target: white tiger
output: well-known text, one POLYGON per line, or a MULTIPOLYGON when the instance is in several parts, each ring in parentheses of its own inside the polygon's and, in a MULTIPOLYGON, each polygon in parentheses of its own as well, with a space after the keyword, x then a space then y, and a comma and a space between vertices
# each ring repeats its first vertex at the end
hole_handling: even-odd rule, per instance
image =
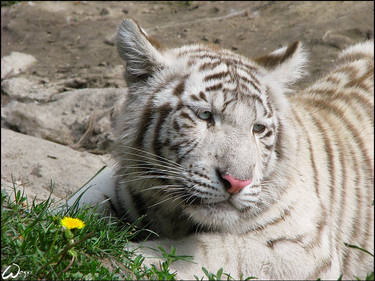
MULTIPOLYGON (((171 49, 164 49, 132 20, 126 20, 119 26, 117 43, 120 56, 127 62, 125 76, 129 89, 129 95, 116 124, 117 142, 112 155, 118 164, 113 170, 107 169, 89 184, 94 186, 81 197, 81 204, 103 201, 103 208, 131 222, 145 214, 144 226, 160 234, 160 239, 132 245, 176 247, 178 255, 193 255, 195 263, 179 261, 170 265, 180 279, 192 279, 204 266, 213 273, 222 268, 236 279, 252 276, 262 279, 329 279, 362 277, 373 269, 373 257, 357 249, 346 247, 344 243, 354 244, 373 252, 373 132, 374 128, 373 93, 373 41, 360 43, 340 53, 337 66, 328 74, 303 91, 291 92, 287 87, 303 75, 307 56, 301 44, 297 42, 259 58, 249 59, 219 47, 197 44, 171 49)), ((138 251, 146 256, 155 255, 151 249, 141 247, 138 251)), ((69 200, 70 205, 82 190, 69 200)))

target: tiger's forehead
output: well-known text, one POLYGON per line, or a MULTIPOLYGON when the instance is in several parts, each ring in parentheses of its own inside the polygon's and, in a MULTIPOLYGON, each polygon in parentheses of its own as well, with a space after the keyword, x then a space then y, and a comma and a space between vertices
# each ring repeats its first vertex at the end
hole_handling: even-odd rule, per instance
POLYGON ((253 62, 245 57, 239 55, 227 50, 212 46, 198 45, 198 44, 183 47, 173 50, 176 59, 179 63, 187 72, 190 77, 189 80, 205 86, 205 91, 208 92, 220 89, 224 92, 235 92, 239 95, 252 94, 263 94, 264 90, 260 81, 263 74, 262 70, 253 62))
POLYGON ((189 68, 192 66, 198 70, 202 72, 208 71, 212 70, 221 65, 229 65, 238 67, 248 71, 258 72, 257 65, 246 57, 234 53, 229 50, 220 48, 212 45, 206 45, 197 44, 193 45, 190 45, 171 50, 176 60, 184 60, 189 68))
POLYGON ((197 45, 183 47, 176 50, 176 57, 182 60, 183 67, 187 70, 185 85, 185 89, 191 99, 198 101, 208 102, 208 100, 217 101, 214 103, 224 111, 228 106, 237 103, 245 104, 252 106, 258 101, 262 103, 267 103, 267 99, 266 88, 261 82, 263 74, 261 69, 252 61, 228 50, 197 45))
POLYGON ((172 50, 171 59, 173 62, 166 70, 167 75, 160 77, 158 85, 154 93, 156 93, 154 103, 157 107, 162 106, 167 103, 172 103, 176 106, 179 104, 184 105, 188 105, 199 108, 202 110, 213 110, 223 116, 230 116, 233 112, 242 113, 236 116, 248 116, 253 119, 256 119, 256 112, 260 113, 267 116, 271 110, 266 87, 261 83, 262 75, 262 70, 258 68, 256 64, 247 59, 228 50, 207 48, 200 45, 194 45, 172 50), (245 114, 245 111, 251 109, 251 111, 245 114), (162 92, 164 95, 156 94, 162 92))

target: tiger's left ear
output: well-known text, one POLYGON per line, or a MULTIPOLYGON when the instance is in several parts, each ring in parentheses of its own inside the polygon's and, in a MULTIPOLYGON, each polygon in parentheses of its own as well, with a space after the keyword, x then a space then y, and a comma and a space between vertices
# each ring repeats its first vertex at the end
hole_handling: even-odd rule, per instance
POLYGON ((133 19, 126 19, 119 25, 117 36, 117 46, 120 57, 126 62, 126 68, 125 77, 128 84, 145 81, 147 78, 164 65, 165 59, 161 51, 162 48, 158 42, 147 34, 133 19))
POLYGON ((276 81, 284 85, 287 84, 292 84, 302 77, 305 73, 304 68, 306 64, 308 59, 307 54, 304 49, 300 42, 296 41, 287 47, 283 47, 274 51, 267 55, 260 57, 254 59, 255 62, 270 72, 267 75, 274 81, 276 81))

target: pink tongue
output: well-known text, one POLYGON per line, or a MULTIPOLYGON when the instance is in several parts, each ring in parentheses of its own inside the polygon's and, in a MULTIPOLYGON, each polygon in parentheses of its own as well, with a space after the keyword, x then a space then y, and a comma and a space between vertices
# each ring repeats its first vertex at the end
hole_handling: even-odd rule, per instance
POLYGON ((240 180, 235 178, 228 174, 227 174, 223 176, 224 179, 228 181, 231 185, 230 189, 228 189, 228 192, 231 193, 237 193, 243 188, 251 183, 251 180, 240 180))

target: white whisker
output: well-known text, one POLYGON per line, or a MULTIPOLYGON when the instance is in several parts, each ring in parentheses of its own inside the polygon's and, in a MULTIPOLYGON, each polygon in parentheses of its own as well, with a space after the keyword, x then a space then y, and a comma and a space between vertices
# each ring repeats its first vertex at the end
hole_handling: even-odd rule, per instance
MULTIPOLYGON (((121 146, 129 149, 136 150, 134 151, 145 153, 149 155, 157 158, 161 160, 159 160, 155 159, 155 160, 164 162, 168 162, 173 165, 178 167, 182 167, 181 165, 169 159, 153 153, 149 152, 148 151, 136 148, 122 144, 121 146)), ((147 156, 137 154, 133 154, 133 155, 146 157, 147 156)), ((124 152, 127 153, 131 153, 129 152, 124 152)))
POLYGON ((163 175, 167 175, 183 176, 180 172, 171 171, 162 169, 148 169, 150 170, 142 171, 134 171, 125 173, 125 175, 129 176, 130 175, 136 174, 153 175, 152 173, 158 173, 163 175))
POLYGON ((184 189, 182 185, 160 185, 156 186, 153 186, 145 189, 140 192, 145 192, 151 190, 167 190, 165 191, 174 190, 182 190, 184 189))
MULTIPOLYGON (((171 167, 158 164, 149 163, 145 162, 141 162, 141 164, 129 166, 126 166, 125 169, 140 169, 145 168, 143 169, 155 168, 159 167, 167 169, 170 171, 179 172, 184 172, 184 170, 182 169, 178 169, 171 167)), ((138 162, 140 161, 135 161, 138 162)))

